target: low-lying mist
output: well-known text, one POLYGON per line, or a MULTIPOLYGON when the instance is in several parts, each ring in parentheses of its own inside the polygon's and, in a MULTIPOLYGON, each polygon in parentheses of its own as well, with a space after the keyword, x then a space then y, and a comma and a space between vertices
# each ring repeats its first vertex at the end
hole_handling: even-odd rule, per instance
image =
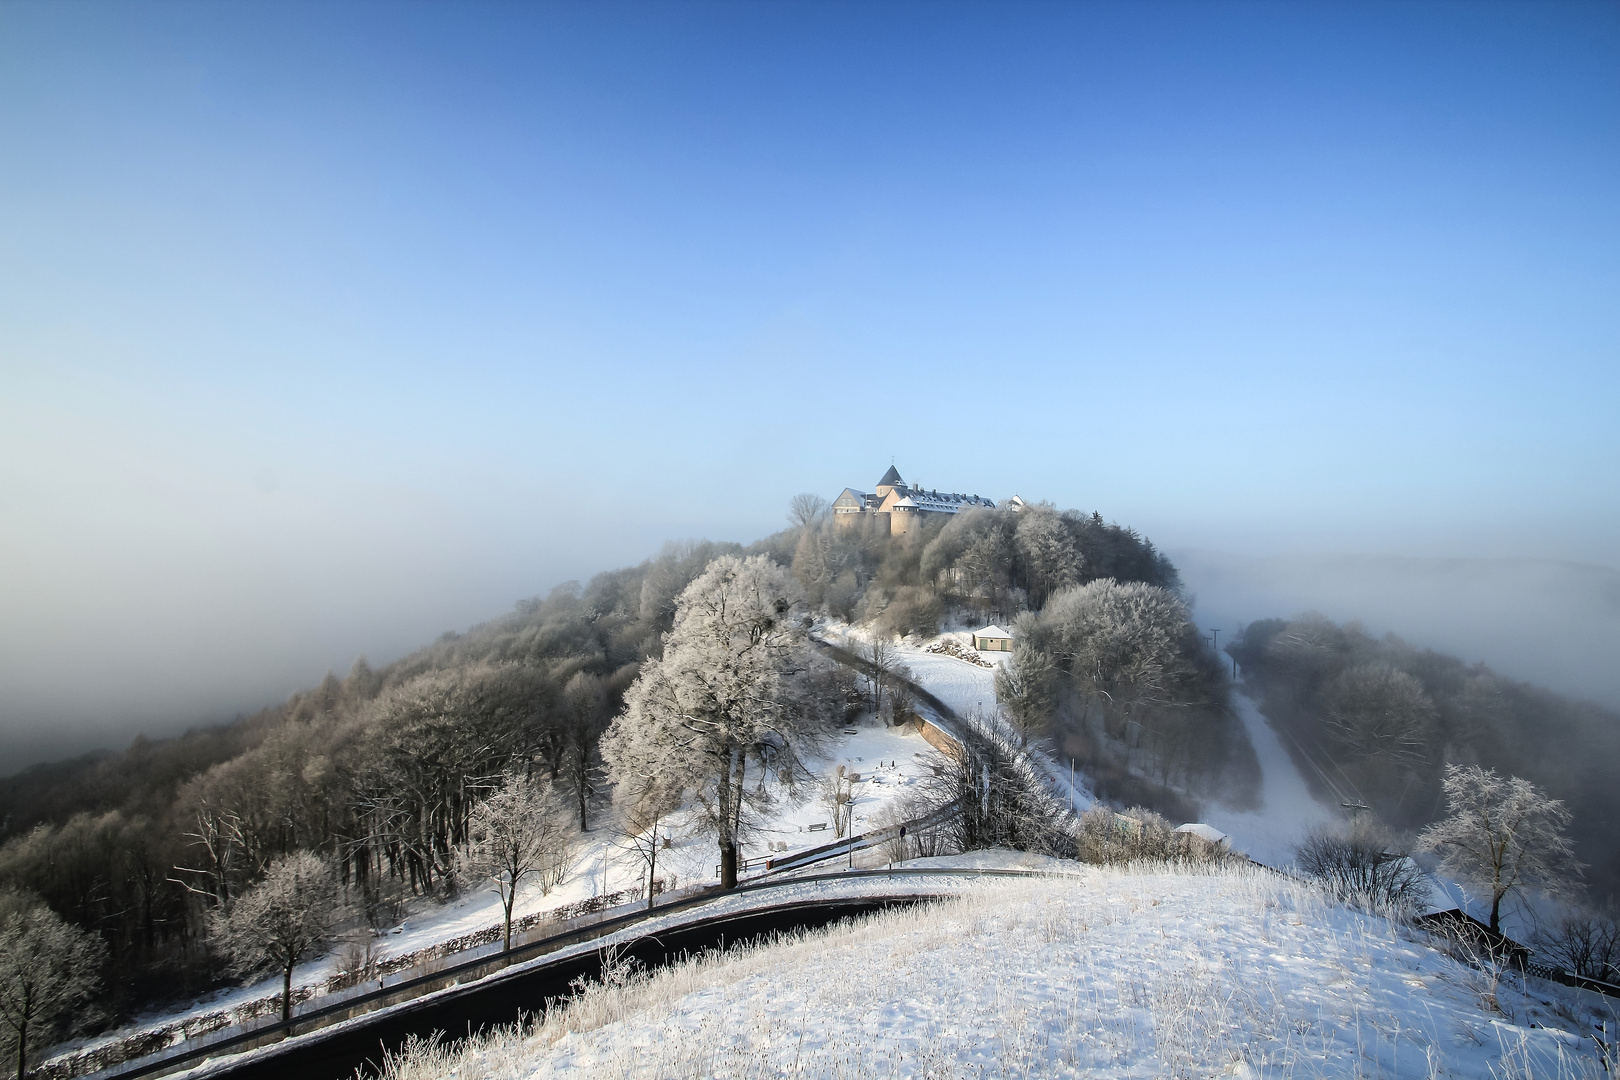
POLYGON ((1620 570, 1605 566, 1536 559, 1424 558, 1370 555, 1301 554, 1259 557, 1192 549, 1171 552, 1203 628, 1221 627, 1223 644, 1252 620, 1318 611, 1339 622, 1359 620, 1371 634, 1394 633, 1412 643, 1488 664, 1502 674, 1620 709, 1620 570))

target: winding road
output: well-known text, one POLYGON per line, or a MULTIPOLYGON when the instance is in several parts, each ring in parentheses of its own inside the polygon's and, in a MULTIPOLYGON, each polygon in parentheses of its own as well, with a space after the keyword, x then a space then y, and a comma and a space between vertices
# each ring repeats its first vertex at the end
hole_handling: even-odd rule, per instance
MULTIPOLYGON (((545 1010, 551 1002, 568 995, 575 978, 599 979, 602 971, 603 952, 591 951, 524 965, 470 984, 435 993, 358 1020, 296 1038, 195 1075, 236 1080, 344 1080, 361 1068, 375 1074, 386 1050, 397 1050, 412 1034, 425 1037, 438 1030, 456 1038, 495 1026, 513 1024, 525 1016, 545 1010)), ((624 946, 620 954, 653 969, 699 953, 801 929, 814 928, 895 906, 926 901, 929 895, 904 895, 806 901, 703 919, 635 939, 624 946)))

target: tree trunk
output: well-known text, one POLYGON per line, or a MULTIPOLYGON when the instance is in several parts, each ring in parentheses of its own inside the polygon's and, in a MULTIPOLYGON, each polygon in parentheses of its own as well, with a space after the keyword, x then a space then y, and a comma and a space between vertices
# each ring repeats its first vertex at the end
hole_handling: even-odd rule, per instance
POLYGON ((728 890, 736 888, 738 883, 738 848, 734 841, 722 840, 720 844, 721 868, 721 887, 728 890))
POLYGON ((515 899, 516 881, 507 894, 504 906, 504 952, 511 952, 512 913, 515 899))
POLYGON ((651 842, 649 847, 650 857, 648 861, 648 878, 647 909, 651 910, 654 905, 654 895, 658 844, 659 839, 657 819, 655 819, 651 831, 651 842))
POLYGON ((579 757, 577 763, 577 786, 579 819, 579 825, 581 832, 588 832, 587 811, 587 784, 586 771, 588 764, 588 748, 583 745, 578 749, 579 757))
POLYGON ((1502 893, 1494 893, 1489 923, 1489 928, 1492 933, 1500 933, 1499 926, 1499 914, 1500 904, 1503 897, 1502 893))
POLYGON ((291 1002, 291 979, 293 971, 294 963, 290 962, 284 966, 284 989, 282 1003, 282 1021, 287 1024, 290 1020, 291 1002))
POLYGON ((24 1080, 26 1069, 27 1022, 25 1021, 18 1030, 17 1059, 17 1080, 24 1080))
POLYGON ((716 802, 719 808, 718 839, 721 862, 721 888, 730 890, 736 887, 738 876, 737 830, 743 780, 741 757, 728 747, 723 758, 720 777, 716 793, 716 802))

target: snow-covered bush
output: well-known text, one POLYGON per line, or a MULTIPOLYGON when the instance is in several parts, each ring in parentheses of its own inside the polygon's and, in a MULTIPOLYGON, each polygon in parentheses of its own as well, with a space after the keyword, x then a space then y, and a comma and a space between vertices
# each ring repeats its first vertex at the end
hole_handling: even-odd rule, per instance
POLYGON ((1399 918, 1408 917, 1428 896, 1427 878, 1409 857, 1409 852, 1370 819, 1362 819, 1351 825, 1339 827, 1323 826, 1309 830, 1294 851, 1299 868, 1337 900, 1399 918))
POLYGON ((1103 865, 1117 865, 1148 862, 1211 862, 1226 858, 1229 854, 1222 845, 1212 843, 1194 834, 1177 832, 1166 817, 1138 806, 1119 814, 1106 806, 1097 805, 1080 816, 1079 856, 1082 861, 1103 865))

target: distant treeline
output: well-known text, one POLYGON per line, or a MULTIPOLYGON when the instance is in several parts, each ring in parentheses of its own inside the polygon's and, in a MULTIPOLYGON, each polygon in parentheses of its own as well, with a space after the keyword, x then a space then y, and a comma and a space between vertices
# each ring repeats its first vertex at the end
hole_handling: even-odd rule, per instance
POLYGON ((1331 802, 1363 801, 1393 828, 1414 828, 1434 820, 1443 810, 1440 782, 1445 764, 1476 764, 1528 779, 1568 805, 1574 816, 1571 832, 1595 894, 1612 896, 1620 887, 1620 714, 1501 676, 1485 666, 1412 645, 1393 635, 1373 639, 1356 622, 1341 626, 1313 613, 1291 620, 1269 619, 1250 624, 1228 651, 1241 663, 1246 682, 1259 692, 1265 714, 1278 726, 1319 796, 1331 802))

